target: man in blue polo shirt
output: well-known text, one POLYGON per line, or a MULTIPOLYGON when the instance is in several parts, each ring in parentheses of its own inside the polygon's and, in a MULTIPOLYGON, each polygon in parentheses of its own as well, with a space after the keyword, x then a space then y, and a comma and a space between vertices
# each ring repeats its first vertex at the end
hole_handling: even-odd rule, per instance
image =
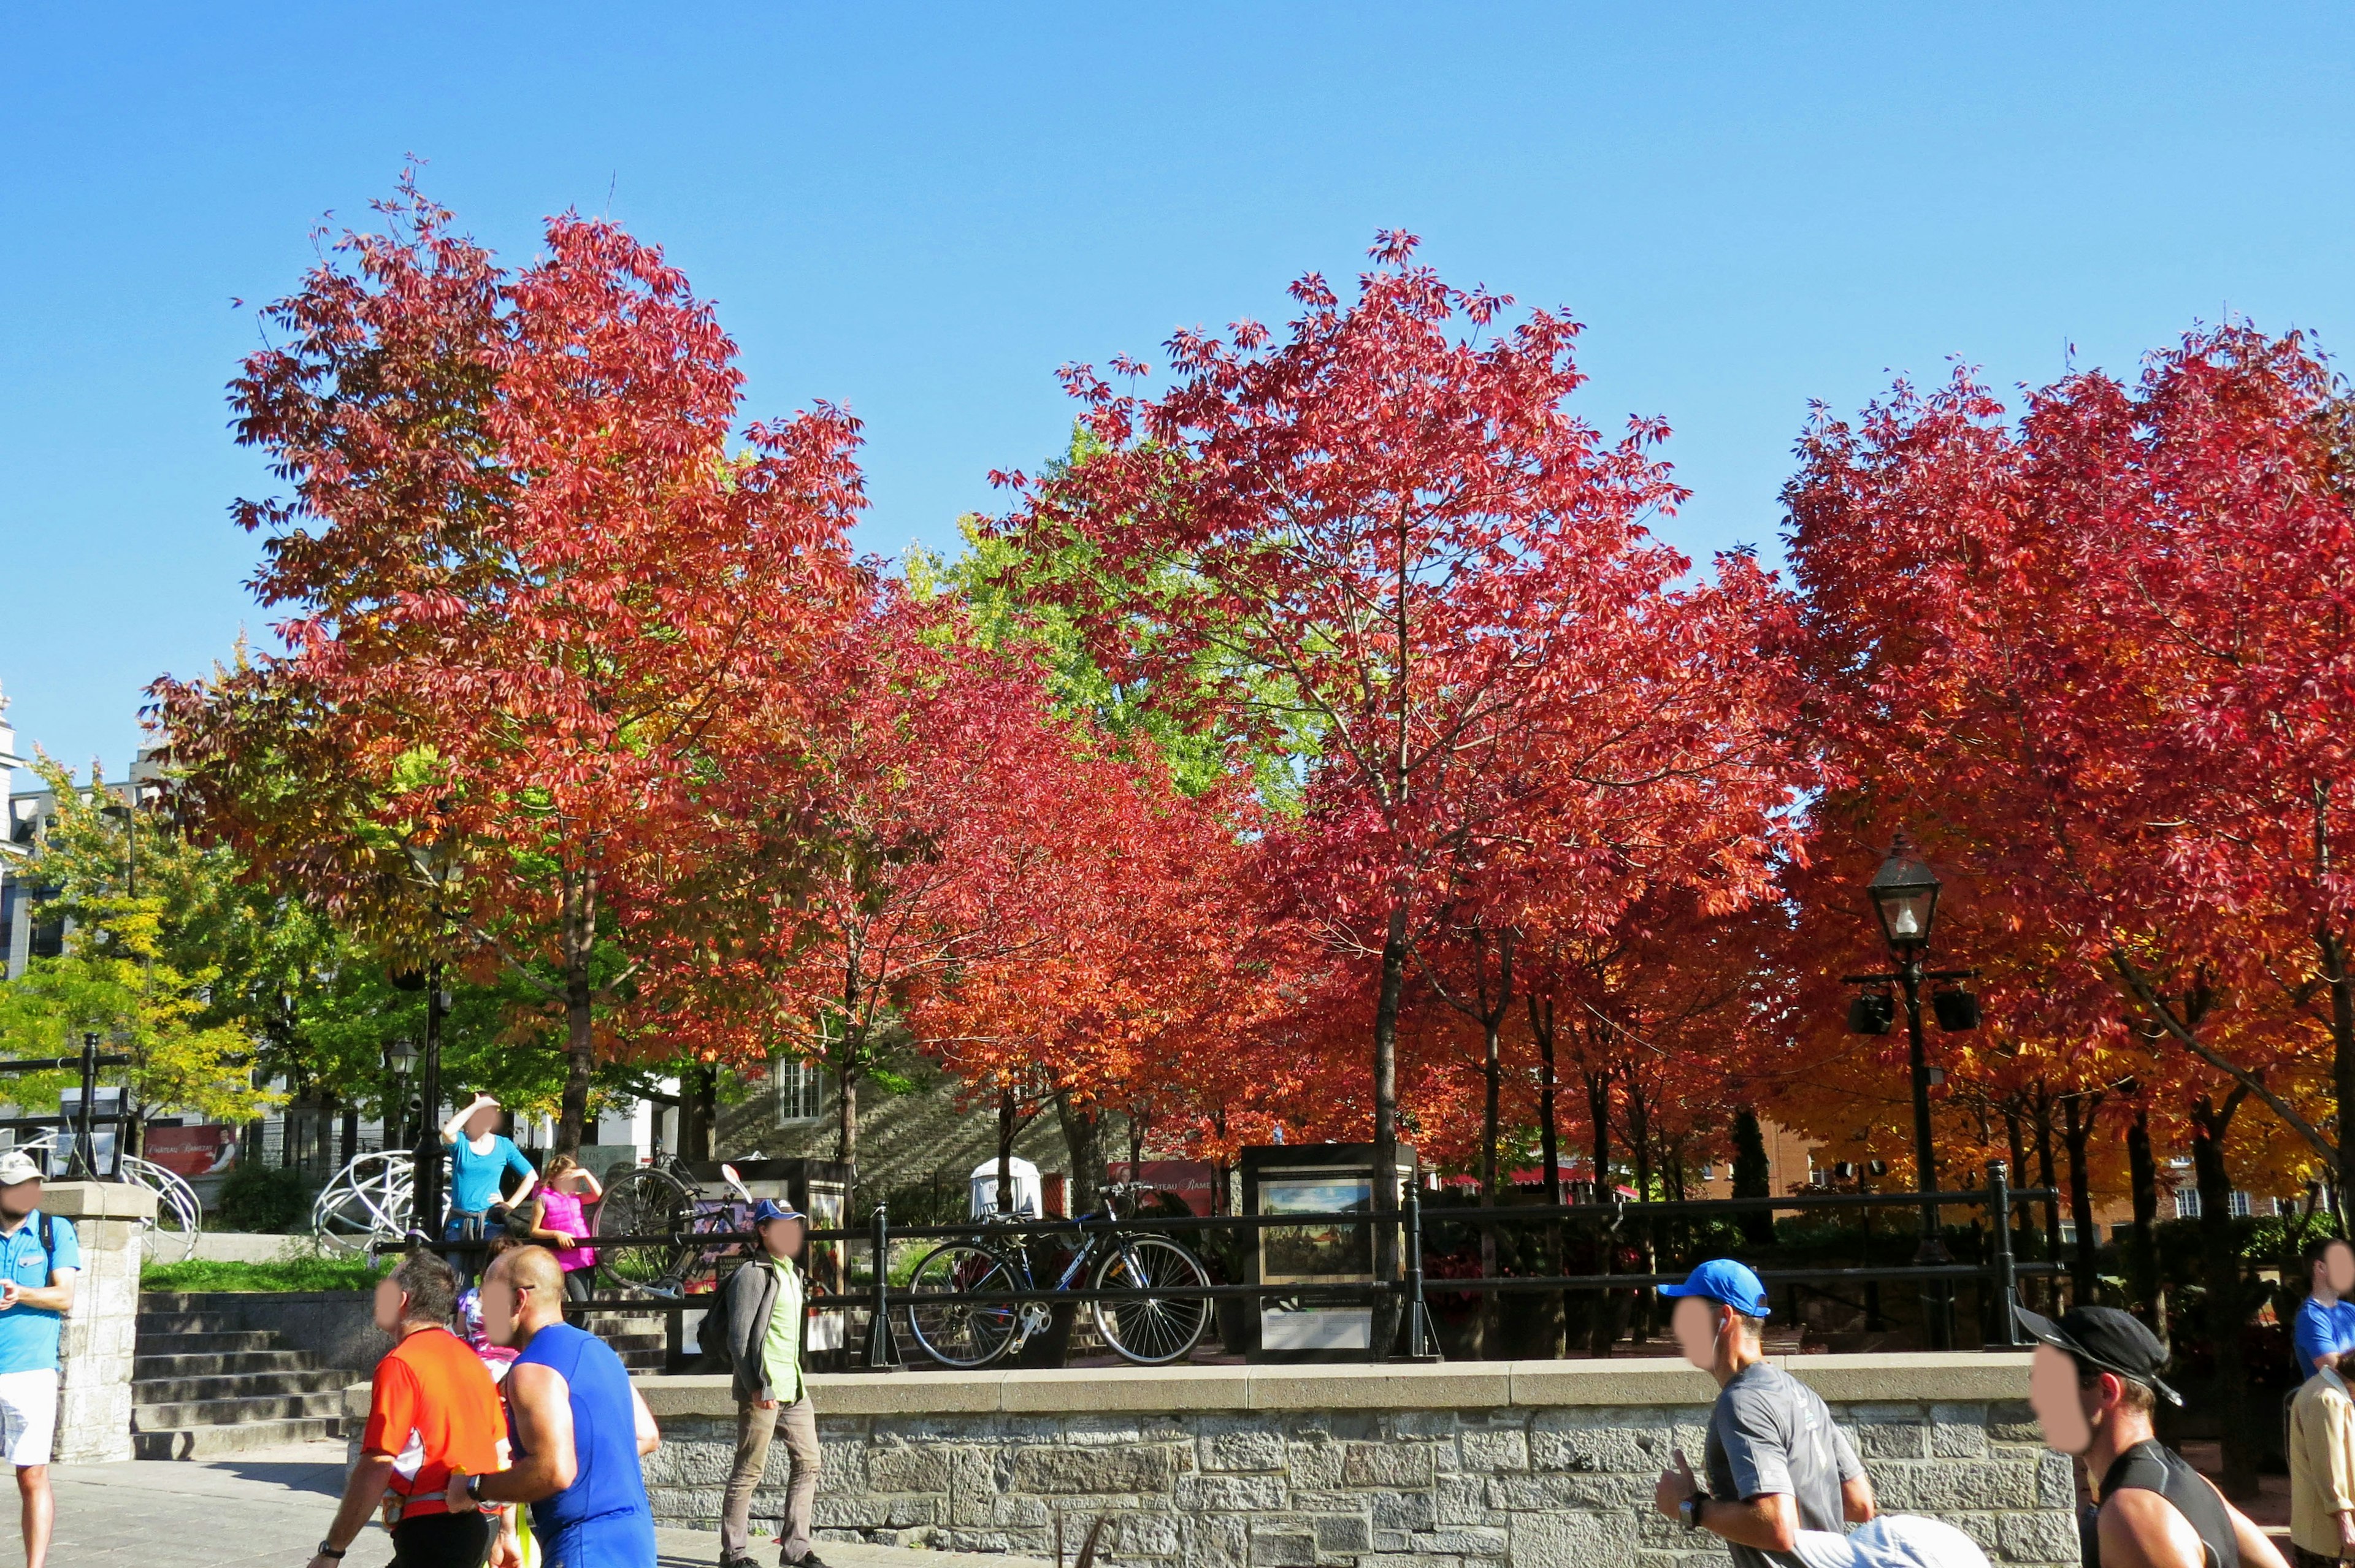
POLYGON ((15 1467, 21 1500, 21 1530, 28 1568, 43 1568, 52 1531, 54 1506, 48 1472, 58 1411, 62 1316, 72 1308, 80 1262, 78 1240, 70 1221, 40 1215, 41 1171, 25 1153, 12 1149, 0 1153, 0 1456, 15 1467))

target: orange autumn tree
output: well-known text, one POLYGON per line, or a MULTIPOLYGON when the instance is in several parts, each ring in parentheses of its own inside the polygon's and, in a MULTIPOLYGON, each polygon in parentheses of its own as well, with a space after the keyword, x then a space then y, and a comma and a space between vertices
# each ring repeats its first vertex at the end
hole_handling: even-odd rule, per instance
MULTIPOLYGON (((855 421, 826 407, 733 436, 741 378, 732 343, 677 269, 613 223, 566 215, 546 224, 544 256, 510 272, 405 181, 382 233, 349 234, 268 317, 285 340, 250 357, 230 390, 240 443, 264 452, 290 493, 237 505, 237 522, 265 538, 255 594, 277 611, 283 647, 195 682, 159 681, 155 695, 182 773, 178 804, 200 836, 235 845, 256 878, 296 887, 411 960, 451 956, 521 976, 557 1020, 569 1061, 556 1136, 561 1151, 580 1144, 607 1017, 671 978, 644 962, 664 931, 732 916, 709 898, 749 824, 797 821, 766 759, 808 727, 815 656, 856 583, 846 532, 862 500, 855 421)), ((795 852, 791 832, 771 837, 770 854, 795 852)))

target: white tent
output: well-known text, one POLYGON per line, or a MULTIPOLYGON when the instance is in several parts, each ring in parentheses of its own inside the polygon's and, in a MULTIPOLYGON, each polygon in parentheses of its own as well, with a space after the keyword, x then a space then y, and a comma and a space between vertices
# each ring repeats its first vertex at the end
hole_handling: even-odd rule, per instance
MULTIPOLYGON (((1042 1191, 1039 1169, 1033 1163, 1017 1157, 1010 1160, 1009 1170, 1013 1201, 1010 1210, 1018 1215, 1036 1219, 1042 1211, 1042 1191)), ((998 1162, 994 1157, 975 1168, 970 1180, 970 1211, 972 1218, 981 1218, 994 1211, 996 1193, 998 1162)))

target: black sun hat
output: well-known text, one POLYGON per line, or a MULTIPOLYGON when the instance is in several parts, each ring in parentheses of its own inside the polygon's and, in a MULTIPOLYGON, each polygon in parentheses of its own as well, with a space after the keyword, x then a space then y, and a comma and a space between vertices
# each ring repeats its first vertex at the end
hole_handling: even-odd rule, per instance
POLYGON ((2169 1359, 2169 1349, 2143 1322, 2121 1309, 2104 1307, 2076 1307, 2056 1321, 2015 1304, 2012 1311, 2020 1327, 2036 1340, 2074 1356, 2083 1363, 2147 1386, 2177 1406, 2183 1404, 2180 1396, 2158 1376, 2169 1359))

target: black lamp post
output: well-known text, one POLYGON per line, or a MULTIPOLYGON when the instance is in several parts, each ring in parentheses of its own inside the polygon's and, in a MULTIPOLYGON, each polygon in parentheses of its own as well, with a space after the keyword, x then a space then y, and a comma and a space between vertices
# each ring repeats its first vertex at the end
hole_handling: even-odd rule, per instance
MULTIPOLYGON (((427 1008, 420 1086, 420 1137, 413 1152, 412 1224, 436 1241, 441 1240, 443 1183, 442 1153, 438 1126, 441 1097, 441 1029, 448 1000, 440 982, 441 965, 438 955, 428 957, 424 971, 427 1008)), ((412 841, 403 846, 413 869, 425 886, 432 915, 432 935, 437 943, 444 933, 446 895, 460 880, 461 868, 449 842, 438 839, 421 843, 412 841)))
MULTIPOLYGON (((1891 1023, 1891 987, 1902 994, 1908 1039, 1911 1099, 1913 1115, 1917 1191, 1920 1195, 1921 1240, 1914 1258, 1918 1264, 1937 1265, 1952 1262, 1942 1238, 1938 1207, 1931 1197, 1938 1190, 1929 1093, 1932 1082, 1922 1023, 1921 987, 1923 979, 1955 980, 1970 977, 1972 970, 1926 971, 1922 961, 1933 933, 1942 883, 1902 828, 1894 837, 1890 854, 1868 884, 1867 892, 1892 959, 1892 973, 1846 976, 1847 982, 1872 987, 1850 1008, 1850 1028, 1868 1033, 1884 1033, 1891 1023)), ((1977 1001, 1963 991, 1950 991, 1933 997, 1938 1021, 1946 1029, 1977 1027, 1977 1001)), ((1945 1290, 1936 1287, 1926 1294, 1937 1304, 1929 1326, 1935 1349, 1950 1349, 1952 1329, 1945 1290)))

